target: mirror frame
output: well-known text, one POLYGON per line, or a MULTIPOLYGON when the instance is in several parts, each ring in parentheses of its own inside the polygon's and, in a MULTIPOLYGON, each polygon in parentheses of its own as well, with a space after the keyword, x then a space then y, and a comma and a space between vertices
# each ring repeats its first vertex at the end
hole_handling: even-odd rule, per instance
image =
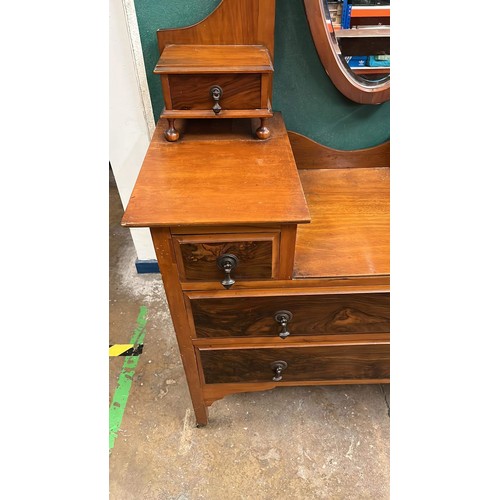
POLYGON ((390 100, 390 78, 380 84, 373 85, 364 85, 357 81, 343 62, 340 48, 337 41, 328 30, 323 7, 324 0, 303 0, 307 18, 314 43, 319 57, 326 72, 337 89, 345 96, 351 100, 360 104, 379 104, 390 100))

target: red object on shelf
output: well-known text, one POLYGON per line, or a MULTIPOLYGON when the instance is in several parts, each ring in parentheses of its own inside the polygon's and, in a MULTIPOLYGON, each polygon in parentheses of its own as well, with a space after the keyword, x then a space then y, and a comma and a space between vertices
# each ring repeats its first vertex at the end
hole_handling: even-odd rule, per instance
POLYGON ((353 6, 351 13, 351 18, 358 17, 390 17, 390 8, 369 8, 353 6))

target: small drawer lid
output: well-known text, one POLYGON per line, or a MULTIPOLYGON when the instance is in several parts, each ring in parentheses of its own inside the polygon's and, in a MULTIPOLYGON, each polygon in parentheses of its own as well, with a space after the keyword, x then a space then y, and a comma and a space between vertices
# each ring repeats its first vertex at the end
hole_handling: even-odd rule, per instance
POLYGON ((167 74, 171 73, 180 74, 223 73, 273 73, 273 67, 269 52, 266 47, 259 45, 192 45, 170 44, 166 45, 154 70, 154 74, 167 74))

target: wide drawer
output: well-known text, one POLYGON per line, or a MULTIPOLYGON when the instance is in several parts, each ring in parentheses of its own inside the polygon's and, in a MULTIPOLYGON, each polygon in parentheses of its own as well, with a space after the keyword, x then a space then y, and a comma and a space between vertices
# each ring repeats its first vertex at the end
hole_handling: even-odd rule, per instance
POLYGON ((283 382, 353 380, 388 380, 390 369, 390 347, 388 342, 384 343, 302 347, 212 350, 199 350, 206 384, 249 382, 283 382))
POLYGON ((284 338, 292 338, 296 335, 311 335, 361 333, 381 333, 390 331, 390 301, 389 292, 365 293, 338 293, 309 295, 305 294, 269 295, 225 296, 219 295, 215 297, 205 292, 186 294, 192 315, 196 337, 239 337, 274 336, 284 338), (287 312, 292 319, 287 321, 287 312))
POLYGON ((251 279, 270 279, 276 276, 279 257, 279 233, 228 234, 178 235, 174 236, 174 246, 181 280, 202 281, 221 281, 225 276, 225 272, 218 264, 217 259, 225 255, 234 255, 237 259, 237 264, 230 274, 235 281, 251 279))
POLYGON ((230 110, 245 109, 256 109, 261 108, 261 74, 217 74, 195 75, 173 75, 168 75, 171 96, 172 108, 179 110, 210 110, 215 105, 211 93, 211 89, 216 86, 223 90, 219 102, 222 109, 230 110))

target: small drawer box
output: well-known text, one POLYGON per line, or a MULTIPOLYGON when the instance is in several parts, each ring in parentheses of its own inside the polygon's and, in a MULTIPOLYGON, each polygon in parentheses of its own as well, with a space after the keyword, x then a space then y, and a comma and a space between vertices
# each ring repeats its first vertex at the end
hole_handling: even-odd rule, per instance
POLYGON ((165 133, 165 138, 171 142, 178 141, 179 135, 174 123, 176 118, 261 118, 261 123, 255 134, 260 139, 266 139, 271 135, 264 121, 272 116, 271 105, 273 64, 268 49, 261 45, 184 45, 170 44, 165 46, 153 73, 160 75, 165 106, 161 117, 169 119, 169 128, 165 133))

